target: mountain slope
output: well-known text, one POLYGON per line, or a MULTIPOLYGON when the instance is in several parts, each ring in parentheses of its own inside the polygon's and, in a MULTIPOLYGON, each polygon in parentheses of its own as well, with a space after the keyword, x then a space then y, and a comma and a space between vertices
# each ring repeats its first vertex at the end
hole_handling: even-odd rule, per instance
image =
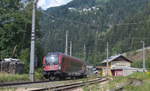
POLYGON ((148 18, 148 5, 148 0, 104 0, 106 1, 98 0, 74 0, 67 5, 55 8, 51 8, 46 11, 42 18, 41 25, 44 36, 42 42, 46 54, 49 51, 57 51, 64 52, 65 42, 65 32, 69 30, 69 41, 73 41, 73 55, 82 58, 84 58, 84 52, 83 47, 85 43, 86 47, 86 60, 87 60, 91 63, 95 64, 105 57, 106 57, 105 52, 106 42, 109 41, 110 43, 110 48, 111 46, 110 52, 111 54, 120 53, 131 50, 136 49, 140 47, 141 46, 137 45, 137 40, 132 43, 130 43, 130 42, 133 37, 148 37, 147 29, 149 29, 148 27, 144 29, 146 22, 148 18), (127 24, 129 23, 138 23, 143 21, 143 25, 139 25, 127 24), (138 35, 145 32, 147 35, 138 35), (126 26, 122 26, 125 22, 126 26), (139 31, 142 29, 144 31, 139 31))

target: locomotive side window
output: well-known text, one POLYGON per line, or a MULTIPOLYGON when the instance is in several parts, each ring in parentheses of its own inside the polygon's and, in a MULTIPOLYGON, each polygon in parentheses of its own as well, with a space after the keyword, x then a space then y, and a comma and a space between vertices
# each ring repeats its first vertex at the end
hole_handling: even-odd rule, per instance
POLYGON ((56 55, 48 55, 50 56, 46 56, 46 64, 55 65, 59 64, 58 63, 58 56, 56 55))

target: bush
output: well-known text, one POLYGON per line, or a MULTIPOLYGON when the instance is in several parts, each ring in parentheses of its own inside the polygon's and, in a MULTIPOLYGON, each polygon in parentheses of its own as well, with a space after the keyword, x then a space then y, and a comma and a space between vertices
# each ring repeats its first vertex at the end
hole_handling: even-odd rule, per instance
POLYGON ((4 73, 0 73, 0 82, 14 82, 18 81, 16 82, 21 81, 29 81, 29 79, 28 74, 21 74, 23 75, 16 74, 12 74, 4 73))
POLYGON ((36 80, 40 80, 45 79, 43 77, 43 73, 42 75, 43 71, 42 68, 38 68, 35 73, 35 78, 36 80))
POLYGON ((148 73, 144 72, 136 72, 138 73, 134 73, 131 75, 127 77, 132 78, 134 78, 144 80, 150 79, 150 75, 148 73))
POLYGON ((24 65, 25 69, 24 67, 25 71, 25 73, 28 73, 29 71, 29 66, 30 60, 29 62, 30 58, 29 60, 30 54, 29 56, 30 50, 28 48, 23 50, 22 50, 20 58, 22 62, 23 62, 25 66, 24 65))

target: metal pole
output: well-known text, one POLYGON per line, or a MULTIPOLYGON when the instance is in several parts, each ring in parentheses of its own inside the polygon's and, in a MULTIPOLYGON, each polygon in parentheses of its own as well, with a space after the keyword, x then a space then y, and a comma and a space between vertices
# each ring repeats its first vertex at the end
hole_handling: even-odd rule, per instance
POLYGON ((37 0, 34 0, 33 4, 32 17, 32 26, 31 39, 31 43, 30 56, 30 68, 29 77, 32 82, 34 81, 34 68, 35 54, 35 13, 37 0))
POLYGON ((72 41, 70 41, 70 56, 72 56, 72 41))
POLYGON ((109 53, 109 43, 107 41, 107 50, 106 48, 107 54, 107 65, 106 63, 107 69, 107 77, 108 75, 109 71, 108 73, 109 69, 109 65, 108 61, 109 53))
POLYGON ((84 53, 84 61, 86 61, 86 45, 84 43, 84 51, 83 49, 84 53))
POLYGON ((0 61, 0 72, 2 72, 2 68, 1 70, 2 66, 0 61))
POLYGON ((145 64, 145 43, 146 42, 142 41, 143 45, 143 69, 145 70, 146 69, 145 64))
POLYGON ((67 56, 68 52, 68 31, 66 31, 66 42, 65 53, 67 56))

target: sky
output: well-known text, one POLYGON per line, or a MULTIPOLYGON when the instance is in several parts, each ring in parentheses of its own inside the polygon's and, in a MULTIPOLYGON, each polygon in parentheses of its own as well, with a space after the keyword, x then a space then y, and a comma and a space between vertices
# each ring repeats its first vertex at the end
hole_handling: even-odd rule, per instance
POLYGON ((46 9, 51 7, 55 7, 67 4, 68 3, 73 0, 39 0, 37 5, 38 7, 39 9, 39 7, 43 9, 43 10, 47 10, 46 9))

